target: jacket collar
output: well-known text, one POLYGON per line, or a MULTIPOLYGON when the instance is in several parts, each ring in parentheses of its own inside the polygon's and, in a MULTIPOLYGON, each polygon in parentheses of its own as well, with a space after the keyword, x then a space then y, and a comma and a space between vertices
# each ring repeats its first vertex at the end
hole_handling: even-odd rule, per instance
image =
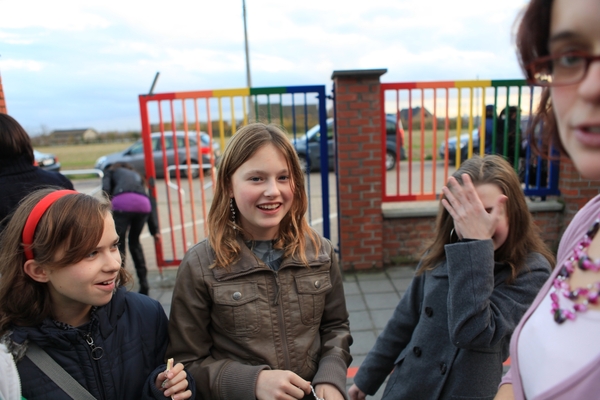
MULTIPOLYGON (((247 246, 239 236, 237 240, 241 250, 239 259, 227 268, 212 268, 213 275, 218 281, 231 279, 257 271, 271 271, 271 269, 259 260, 247 246)), ((317 233, 313 231, 317 235, 317 239, 321 244, 318 254, 309 237, 306 235, 306 249, 305 254, 310 267, 330 262, 330 256, 324 249, 323 241, 317 233)), ((279 270, 292 266, 304 267, 305 266, 297 257, 288 257, 283 260, 279 270)))

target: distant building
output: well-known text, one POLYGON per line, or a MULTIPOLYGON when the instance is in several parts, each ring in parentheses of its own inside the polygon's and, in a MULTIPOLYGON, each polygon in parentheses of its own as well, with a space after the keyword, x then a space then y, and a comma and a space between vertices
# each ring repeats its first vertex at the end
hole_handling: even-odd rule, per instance
POLYGON ((52 131, 49 136, 50 140, 54 143, 62 143, 66 144, 71 143, 92 142, 97 141, 99 135, 97 131, 91 128, 86 128, 82 129, 58 130, 52 131))
MULTIPOLYGON (((413 121, 416 118, 420 118, 421 116, 421 108, 422 107, 419 106, 411 108, 413 121)), ((400 115, 401 119, 408 121, 409 115, 409 109, 404 109, 400 110, 400 115)), ((432 117, 432 114, 425 108, 423 108, 424 116, 425 118, 432 117)))

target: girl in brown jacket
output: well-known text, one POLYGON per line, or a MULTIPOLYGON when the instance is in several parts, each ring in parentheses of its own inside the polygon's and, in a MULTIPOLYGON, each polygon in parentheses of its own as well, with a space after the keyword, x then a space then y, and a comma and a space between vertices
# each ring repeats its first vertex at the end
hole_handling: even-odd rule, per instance
POLYGON ((303 174, 296 154, 287 136, 274 126, 257 123, 241 128, 229 142, 220 164, 213 203, 208 217, 210 236, 188 251, 179 269, 171 307, 169 332, 171 341, 167 354, 184 364, 196 380, 198 390, 204 399, 302 399, 310 394, 330 400, 344 399, 347 368, 351 361, 349 350, 351 339, 341 276, 331 243, 310 228, 305 218, 307 203, 303 174))

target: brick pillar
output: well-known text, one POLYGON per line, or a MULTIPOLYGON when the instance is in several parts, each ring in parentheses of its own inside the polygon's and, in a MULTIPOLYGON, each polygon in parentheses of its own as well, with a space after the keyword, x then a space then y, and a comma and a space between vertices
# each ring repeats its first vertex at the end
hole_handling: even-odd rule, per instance
POLYGON ((5 100, 2 83, 1 76, 0 77, 0 113, 8 114, 7 113, 6 102, 5 100))
POLYGON ((565 205, 562 223, 562 232, 568 225, 577 211, 581 208, 591 199, 600 193, 600 181, 591 181, 581 177, 571 160, 565 156, 561 156, 560 163, 559 186, 561 193, 561 197, 564 201, 565 205))
POLYGON ((381 168, 382 170, 382 129, 380 95, 380 76, 387 72, 387 69, 367 70, 334 71, 332 75, 335 93, 335 118, 337 142, 337 168, 339 179, 338 195, 339 203, 338 217, 340 222, 340 256, 342 268, 346 270, 357 270, 383 267, 383 244, 382 235, 383 229, 381 168))

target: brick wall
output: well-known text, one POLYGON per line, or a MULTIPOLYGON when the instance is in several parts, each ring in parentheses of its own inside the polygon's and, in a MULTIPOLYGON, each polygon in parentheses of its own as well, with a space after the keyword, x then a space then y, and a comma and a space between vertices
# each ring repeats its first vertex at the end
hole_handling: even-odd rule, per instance
MULTIPOLYGON (((333 76, 335 95, 335 116, 338 159, 337 169, 339 178, 340 261, 344 270, 382 268, 385 264, 412 263, 418 261, 435 229, 435 211, 430 216, 385 218, 382 209, 382 174, 381 129, 380 78, 387 70, 373 70, 334 71, 333 76)), ((558 202, 546 202, 542 206, 554 206, 549 208, 530 206, 535 223, 540 227, 542 238, 555 251, 562 233, 577 211, 588 201, 600 192, 600 183, 582 179, 570 160, 562 156, 561 160, 559 185, 562 195, 558 202)))
POLYGON ((383 266, 382 246, 381 179, 382 154, 381 147, 381 138, 380 77, 387 70, 364 70, 362 71, 334 71, 332 77, 335 87, 335 110, 338 159, 336 169, 340 171, 338 191, 340 198, 340 209, 338 213, 340 220, 340 249, 343 268, 349 270, 379 268, 383 266))

